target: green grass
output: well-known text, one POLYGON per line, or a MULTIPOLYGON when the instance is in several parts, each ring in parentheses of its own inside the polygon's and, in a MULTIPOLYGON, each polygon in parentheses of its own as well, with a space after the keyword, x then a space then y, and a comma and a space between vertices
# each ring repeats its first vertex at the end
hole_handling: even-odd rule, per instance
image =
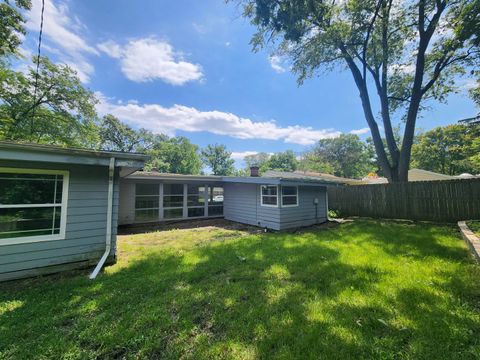
POLYGON ((213 227, 165 231, 122 237, 119 241, 119 261, 92 282, 83 273, 57 276, 0 285, 0 359, 147 358, 236 359, 271 358, 334 359, 469 359, 480 358, 480 268, 475 265, 455 227, 382 221, 357 221, 332 227, 311 229, 296 233, 259 233, 213 227))
POLYGON ((467 221, 467 226, 478 236, 480 236, 480 220, 473 220, 471 221, 467 221))

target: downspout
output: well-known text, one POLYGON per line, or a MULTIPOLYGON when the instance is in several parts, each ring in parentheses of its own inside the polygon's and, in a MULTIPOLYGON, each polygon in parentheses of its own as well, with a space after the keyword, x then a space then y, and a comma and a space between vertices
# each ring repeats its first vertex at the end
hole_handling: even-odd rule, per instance
POLYGON ((89 276, 90 279, 95 279, 102 268, 107 259, 109 255, 111 250, 112 240, 112 225, 113 199, 114 181, 115 161, 115 157, 110 158, 109 171, 108 197, 107 213, 106 240, 106 247, 104 253, 93 272, 89 276))

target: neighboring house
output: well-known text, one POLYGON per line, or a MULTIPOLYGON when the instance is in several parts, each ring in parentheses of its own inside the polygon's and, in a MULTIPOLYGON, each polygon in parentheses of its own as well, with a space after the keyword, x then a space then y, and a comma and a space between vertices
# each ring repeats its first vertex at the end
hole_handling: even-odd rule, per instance
MULTIPOLYGON (((429 181, 435 181, 448 180, 459 179, 455 176, 446 175, 439 173, 434 172, 421 169, 410 169, 408 173, 408 182, 429 181)), ((369 184, 377 184, 388 183, 388 180, 384 177, 375 177, 377 178, 366 177, 361 180, 369 184)))
POLYGON ((119 225, 128 225, 138 223, 220 217, 242 223, 278 230, 310 225, 327 221, 327 208, 326 181, 308 178, 264 177, 232 177, 165 174, 152 172, 137 172, 121 180, 120 192, 119 225))
POLYGON ((139 172, 148 158, 144 155, 136 154, 70 149, 51 146, 0 142, 0 281, 27 277, 96 265, 91 277, 95 277, 104 264, 114 262, 116 253, 116 241, 117 225, 217 217, 252 225, 278 230, 310 225, 327 221, 328 202, 326 188, 328 181, 310 178, 262 177, 230 177, 163 174, 152 172, 139 172))
POLYGON ((70 149, 48 146, 20 144, 0 142, 0 281, 51 273, 80 267, 97 265, 100 258, 107 262, 113 262, 116 254, 116 237, 118 206, 118 191, 120 178, 142 168, 146 159, 144 155, 70 149), (107 242, 110 248, 107 254, 107 242))

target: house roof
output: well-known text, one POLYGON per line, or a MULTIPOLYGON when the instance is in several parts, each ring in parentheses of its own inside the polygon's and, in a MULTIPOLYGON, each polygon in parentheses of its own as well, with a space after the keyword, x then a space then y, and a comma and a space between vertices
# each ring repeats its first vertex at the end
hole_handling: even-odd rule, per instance
POLYGON ((48 145, 0 141, 0 160, 21 161, 47 162, 52 163, 61 163, 87 165, 95 165, 108 166, 111 158, 116 158, 115 165, 125 169, 123 176, 136 170, 143 168, 145 161, 150 158, 144 154, 93 150, 76 148, 70 148, 48 145))
POLYGON ((153 178, 159 180, 170 180, 174 181, 178 180, 187 181, 222 181, 223 176, 205 175, 191 175, 179 174, 165 173, 154 171, 137 171, 127 177, 130 179, 151 179, 153 178))
POLYGON ((267 170, 262 177, 278 177, 286 179, 298 179, 317 180, 324 181, 328 183, 347 184, 363 184, 366 183, 360 180, 338 177, 334 175, 323 173, 314 172, 306 171, 300 171, 288 172, 271 170, 267 170))
POLYGON ((297 178, 290 178, 277 176, 275 177, 242 177, 226 176, 204 175, 190 175, 178 174, 164 173, 152 171, 138 171, 128 176, 128 179, 133 179, 137 180, 142 179, 149 179, 173 181, 199 181, 214 182, 237 183, 264 184, 267 185, 319 185, 332 184, 332 182, 319 179, 297 178))

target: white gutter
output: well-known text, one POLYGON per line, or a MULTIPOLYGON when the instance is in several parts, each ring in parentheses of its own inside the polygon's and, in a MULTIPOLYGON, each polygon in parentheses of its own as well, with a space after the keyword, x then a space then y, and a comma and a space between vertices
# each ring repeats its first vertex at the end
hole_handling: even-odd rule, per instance
POLYGON ((109 171, 108 197, 107 213, 106 234, 106 246, 105 251, 102 257, 94 270, 89 277, 90 279, 94 280, 102 268, 109 255, 111 250, 112 240, 112 227, 113 197, 114 179, 115 161, 115 157, 110 158, 109 171))

